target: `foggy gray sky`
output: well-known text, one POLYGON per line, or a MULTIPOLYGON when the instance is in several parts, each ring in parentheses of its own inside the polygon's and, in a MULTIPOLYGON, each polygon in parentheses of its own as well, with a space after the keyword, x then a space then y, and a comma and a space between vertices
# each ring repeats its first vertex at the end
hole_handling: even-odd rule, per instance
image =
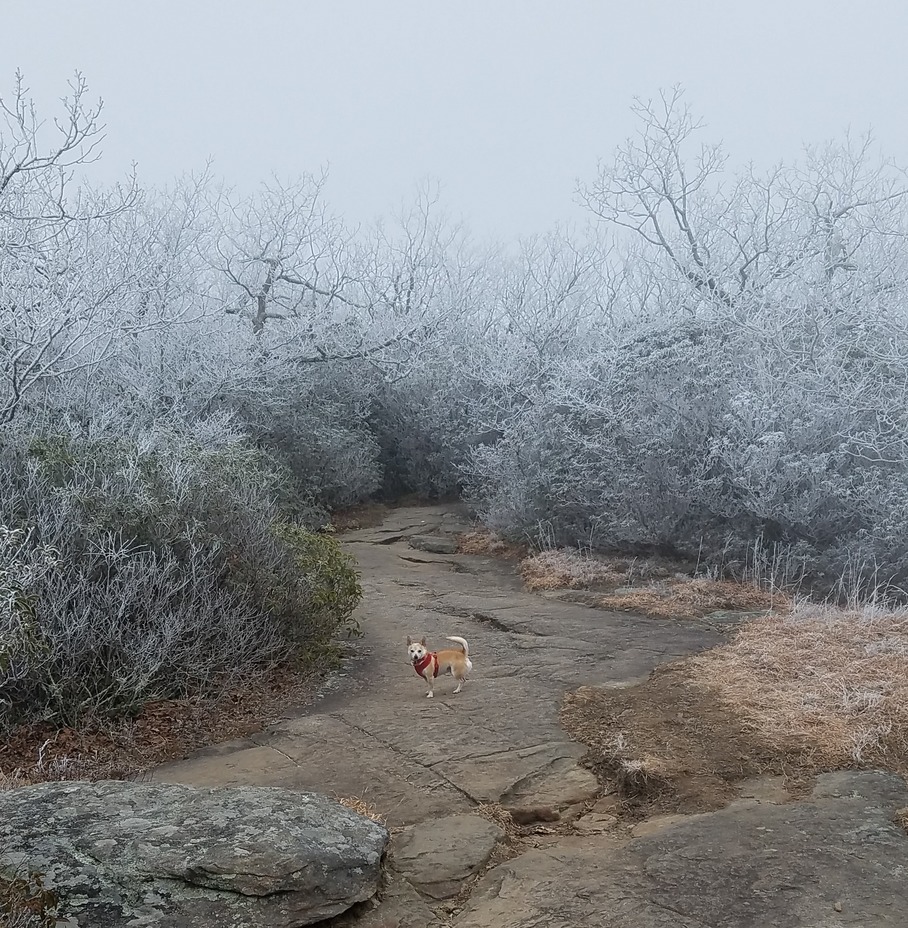
POLYGON ((439 2, 408 0, 285 2, 222 0, 3 3, 0 12, 0 92, 10 93, 15 69, 20 67, 46 115, 76 67, 84 71, 94 95, 104 97, 108 136, 95 177, 111 180, 136 161, 144 182, 164 182, 215 157, 215 173, 240 183, 330 166, 327 200, 350 220, 367 220, 393 209, 427 175, 441 181, 444 205, 479 233, 505 237, 544 230, 556 221, 584 218, 572 197, 577 177, 591 179, 596 167, 633 128, 629 107, 634 95, 650 96, 677 82, 686 88, 688 101, 707 123, 709 140, 724 141, 734 163, 792 160, 803 144, 872 128, 886 154, 907 163, 908 5, 902 1, 776 0, 625 0, 621 2, 510 0, 439 2))

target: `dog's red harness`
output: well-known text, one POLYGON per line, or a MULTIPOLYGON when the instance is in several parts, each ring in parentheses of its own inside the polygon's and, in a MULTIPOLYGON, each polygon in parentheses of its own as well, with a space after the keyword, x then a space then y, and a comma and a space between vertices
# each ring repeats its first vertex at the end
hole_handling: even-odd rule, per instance
POLYGON ((437 678, 439 670, 439 666, 437 652, 428 652, 421 658, 413 663, 414 669, 420 677, 425 677, 425 671, 429 668, 430 664, 434 664, 432 676, 437 678))

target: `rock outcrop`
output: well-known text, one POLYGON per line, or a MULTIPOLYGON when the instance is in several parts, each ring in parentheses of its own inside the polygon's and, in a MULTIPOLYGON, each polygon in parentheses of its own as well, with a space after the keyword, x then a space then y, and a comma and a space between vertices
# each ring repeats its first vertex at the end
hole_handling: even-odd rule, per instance
POLYGON ((569 839, 549 847, 532 850, 491 870, 480 882, 456 928, 526 928, 543 925, 600 928, 820 928, 906 925, 905 863, 908 858, 908 835, 894 820, 894 811, 908 801, 908 790, 903 779, 883 773, 831 773, 820 777, 811 798, 781 805, 744 799, 718 812, 670 817, 631 842, 607 836, 569 839))
POLYGON ((428 553, 451 555, 457 552, 458 546, 456 537, 438 536, 413 536, 409 538, 409 545, 414 549, 428 553))
POLYGON ((102 781, 48 783, 0 793, 0 873, 6 877, 37 872, 59 900, 59 914, 73 925, 109 928, 138 925, 174 928, 265 928, 298 928, 338 914, 376 894, 388 835, 384 828, 324 796, 280 789, 252 787, 200 789, 182 785, 102 781))

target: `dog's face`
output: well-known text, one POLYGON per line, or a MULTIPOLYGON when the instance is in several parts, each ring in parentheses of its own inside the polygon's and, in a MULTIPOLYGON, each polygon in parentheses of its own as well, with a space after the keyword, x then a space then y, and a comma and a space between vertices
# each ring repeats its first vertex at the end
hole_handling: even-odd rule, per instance
POLYGON ((407 639, 408 651, 408 656, 410 661, 415 664, 424 657, 428 652, 426 638, 417 642, 408 637, 407 639))

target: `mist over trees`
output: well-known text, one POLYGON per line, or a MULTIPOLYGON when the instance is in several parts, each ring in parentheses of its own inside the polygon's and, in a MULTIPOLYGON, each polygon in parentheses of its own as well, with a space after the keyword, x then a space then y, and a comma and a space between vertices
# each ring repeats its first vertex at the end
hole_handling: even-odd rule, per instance
POLYGON ((133 176, 109 188, 75 180, 102 150, 101 111, 80 75, 51 121, 36 113, 20 78, 3 98, 0 146, 0 547, 0 696, 6 706, 27 699, 52 713, 80 699, 60 691, 66 674, 106 681, 81 700, 95 707, 172 691, 188 672, 207 678, 275 658, 289 635, 306 640, 324 627, 293 616, 313 616, 311 579, 281 524, 319 528, 333 509, 377 497, 462 495, 486 523, 506 535, 623 550, 672 552, 739 573, 755 563, 790 577, 806 574, 820 587, 908 583, 908 282, 906 252, 908 178, 862 137, 808 150, 797 164, 731 171, 720 147, 710 145, 679 90, 635 105, 639 131, 577 189, 591 221, 581 232, 559 229, 503 247, 479 243, 445 218, 432 187, 423 187, 402 215, 356 229, 332 212, 323 174, 268 180, 242 196, 207 170, 154 190, 133 176))

